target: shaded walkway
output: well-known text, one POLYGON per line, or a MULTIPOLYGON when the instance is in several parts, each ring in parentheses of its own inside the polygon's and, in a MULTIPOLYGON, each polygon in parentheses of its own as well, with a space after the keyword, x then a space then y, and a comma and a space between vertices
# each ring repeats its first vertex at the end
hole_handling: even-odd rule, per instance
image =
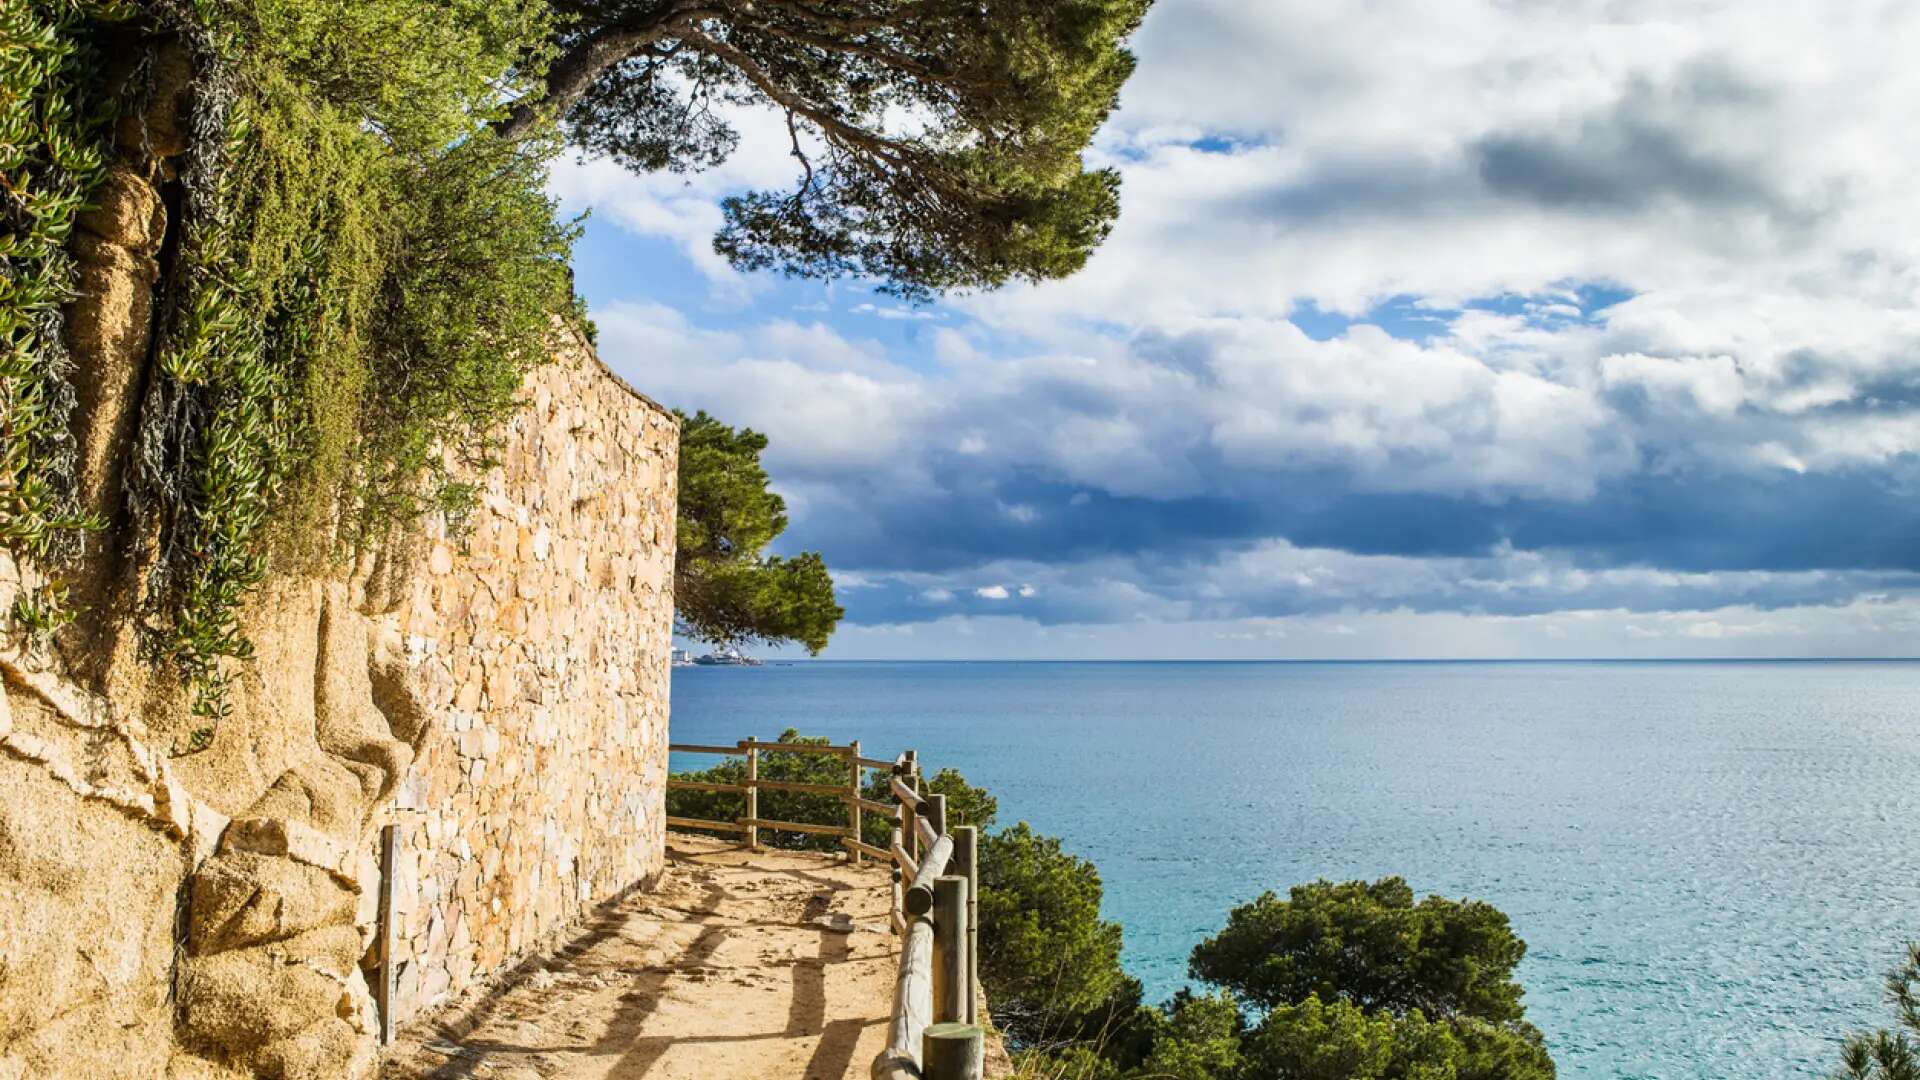
POLYGON ((469 1024, 425 1023, 403 1031, 382 1074, 390 1080, 454 1080, 471 1076, 499 1080, 753 1080, 837 1080, 863 1078, 883 1043, 897 961, 886 925, 889 896, 887 875, 870 863, 859 870, 828 856, 770 851, 752 856, 718 842, 673 833, 668 839, 668 864, 661 888, 606 909, 571 945, 465 1012, 469 1024))

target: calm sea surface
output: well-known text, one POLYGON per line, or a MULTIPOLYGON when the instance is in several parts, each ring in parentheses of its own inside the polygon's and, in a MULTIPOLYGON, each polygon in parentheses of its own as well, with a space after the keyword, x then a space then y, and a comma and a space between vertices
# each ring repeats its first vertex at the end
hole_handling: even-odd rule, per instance
POLYGON ((1530 1018, 1545 1031, 1564 1078, 1759 1079, 1822 1076, 1832 1068, 1839 1033, 1887 1018, 1878 986, 1920 921, 1920 663, 1523 663, 1519 664, 811 663, 750 669, 677 669, 671 726, 676 741, 727 742, 795 727, 887 757, 914 746, 928 766, 954 766, 999 796, 1002 824, 1024 819, 1100 865, 1109 915, 1125 924, 1128 965, 1158 1001, 1185 983, 1185 956, 1239 901, 1316 878, 1406 877, 1418 891, 1486 899, 1506 911, 1531 948, 1522 969, 1530 1018))

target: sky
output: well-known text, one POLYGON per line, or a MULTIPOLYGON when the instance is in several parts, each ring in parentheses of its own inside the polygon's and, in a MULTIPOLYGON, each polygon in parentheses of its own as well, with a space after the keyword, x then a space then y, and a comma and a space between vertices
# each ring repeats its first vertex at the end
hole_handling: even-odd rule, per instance
POLYGON ((793 519, 776 550, 822 552, 847 612, 827 658, 1479 658, 1918 655, 1920 648, 1920 142, 1912 133, 1920 83, 1920 4, 1681 0, 1159 0, 1133 44, 1140 66, 1087 158, 1122 172, 1122 215, 1109 240, 1075 278, 905 307, 858 282, 810 283, 734 272, 710 250, 725 194, 791 185, 796 170, 778 117, 743 112, 741 149, 720 168, 696 176, 634 175, 607 161, 564 162, 552 182, 565 210, 591 212, 575 264, 606 362, 654 398, 767 433, 766 465, 793 519))

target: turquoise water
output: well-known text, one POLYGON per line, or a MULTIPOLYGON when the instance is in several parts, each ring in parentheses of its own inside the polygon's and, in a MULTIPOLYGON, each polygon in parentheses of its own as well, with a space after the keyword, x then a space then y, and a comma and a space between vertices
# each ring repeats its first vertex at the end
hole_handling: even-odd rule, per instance
POLYGON ((858 737, 872 757, 915 746, 929 766, 954 765, 998 795, 1003 824, 1024 818, 1100 864, 1109 914, 1126 926, 1127 964, 1157 1001, 1184 984, 1187 951, 1220 926, 1232 904, 1312 878, 1406 876, 1418 891, 1486 899, 1506 911, 1531 948, 1522 969, 1530 1018, 1545 1031, 1564 1077, 1738 1080, 1826 1075, 1842 1031, 1884 1019, 1879 983, 1920 923, 1920 663, 1523 663, 1519 664, 811 663, 750 669, 677 669, 673 686, 673 738, 698 743, 775 736, 787 725, 842 741, 858 737))

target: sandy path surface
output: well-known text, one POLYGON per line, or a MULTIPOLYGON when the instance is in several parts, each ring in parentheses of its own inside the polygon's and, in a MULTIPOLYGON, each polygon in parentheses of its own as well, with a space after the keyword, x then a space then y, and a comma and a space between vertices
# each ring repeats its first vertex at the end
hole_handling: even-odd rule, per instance
POLYGON ((434 1020, 403 1030, 382 1074, 388 1080, 450 1080, 467 1077, 520 1080, 836 1080, 864 1078, 883 1043, 898 960, 886 924, 890 889, 884 872, 871 863, 857 869, 830 856, 768 851, 752 855, 715 841, 671 833, 662 887, 604 910, 568 947, 494 994, 458 1011, 469 1021, 434 1020))

